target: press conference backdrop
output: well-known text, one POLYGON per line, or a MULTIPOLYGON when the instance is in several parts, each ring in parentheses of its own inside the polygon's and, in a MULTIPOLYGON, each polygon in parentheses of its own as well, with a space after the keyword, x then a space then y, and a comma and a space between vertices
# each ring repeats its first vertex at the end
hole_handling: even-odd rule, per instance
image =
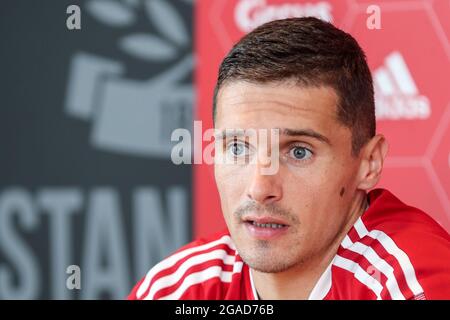
POLYGON ((153 265, 174 250, 191 239, 191 167, 177 166, 170 161, 170 134, 174 128, 191 128, 193 104, 192 1, 151 0, 147 1, 77 0, 2 0, 0 6, 0 108, 0 299, 112 299, 124 299, 135 282, 153 265), (81 30, 68 30, 66 23, 68 6, 77 4, 81 11, 81 30), (69 290, 66 282, 71 273, 65 273, 70 265, 79 266, 82 288, 69 290))
MULTIPOLYGON (((198 118, 203 120, 203 128, 211 127, 211 101, 219 64, 234 42, 260 24, 275 19, 304 15, 313 16, 329 21, 355 36, 367 54, 374 81, 378 132, 386 134, 390 147, 379 187, 386 187, 407 203, 425 210, 450 232, 450 0, 376 0, 303 0, 197 0, 196 5, 196 51, 200 62, 197 73, 198 118)), ((195 200, 194 205, 194 233, 200 235, 205 234, 212 229, 221 228, 223 224, 211 166, 205 164, 194 167, 195 200)))
POLYGON ((353 34, 367 52, 374 79, 377 103, 378 131, 385 133, 390 142, 390 151, 380 186, 387 187, 408 203, 424 209, 450 231, 450 4, 447 0, 377 1, 381 16, 381 28, 371 30, 367 24, 369 1, 234 0, 41 0, 6 0, 0 6, 1 153, 0 158, 0 298, 101 299, 124 298, 132 286, 146 270, 175 249, 195 237, 207 235, 224 227, 211 167, 206 164, 176 166, 170 160, 170 135, 174 128, 192 129, 192 119, 202 120, 203 130, 211 127, 211 101, 219 63, 235 41, 260 24, 273 19, 291 16, 313 15, 332 22, 353 34), (67 30, 67 7, 74 4, 81 8, 81 30, 67 30), (81 289, 68 289, 67 266, 80 266, 81 289))

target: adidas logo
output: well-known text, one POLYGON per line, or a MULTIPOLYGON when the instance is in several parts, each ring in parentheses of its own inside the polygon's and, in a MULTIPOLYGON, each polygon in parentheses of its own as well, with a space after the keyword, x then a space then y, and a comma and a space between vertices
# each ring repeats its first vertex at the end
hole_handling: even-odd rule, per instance
POLYGON ((373 74, 375 96, 376 114, 377 120, 419 119, 423 120, 429 118, 431 112, 429 99, 419 93, 413 78, 400 52, 394 51, 385 58, 384 65, 375 70, 373 74))

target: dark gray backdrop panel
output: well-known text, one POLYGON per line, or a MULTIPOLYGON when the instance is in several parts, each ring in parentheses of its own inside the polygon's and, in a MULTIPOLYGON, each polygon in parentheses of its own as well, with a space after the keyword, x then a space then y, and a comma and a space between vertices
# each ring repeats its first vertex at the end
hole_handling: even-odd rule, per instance
POLYGON ((26 299, 45 298, 71 299, 78 298, 124 298, 134 284, 155 263, 191 238, 191 167, 177 166, 170 161, 170 134, 174 128, 190 128, 193 103, 192 76, 192 2, 181 0, 96 0, 76 1, 54 0, 3 0, 0 5, 0 111, 0 299, 22 298, 26 299), (73 3, 81 8, 81 30, 68 30, 66 9, 73 3), (69 265, 80 266, 81 289, 68 289, 67 280, 72 273, 65 273, 69 265))

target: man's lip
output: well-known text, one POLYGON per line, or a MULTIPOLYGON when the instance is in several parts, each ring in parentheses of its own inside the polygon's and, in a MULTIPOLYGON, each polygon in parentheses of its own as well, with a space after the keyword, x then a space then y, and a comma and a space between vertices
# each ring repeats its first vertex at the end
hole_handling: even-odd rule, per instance
POLYGON ((264 217, 251 216, 247 216, 242 219, 245 222, 255 222, 259 224, 278 224, 287 226, 289 225, 286 221, 279 219, 271 217, 263 216, 264 217))

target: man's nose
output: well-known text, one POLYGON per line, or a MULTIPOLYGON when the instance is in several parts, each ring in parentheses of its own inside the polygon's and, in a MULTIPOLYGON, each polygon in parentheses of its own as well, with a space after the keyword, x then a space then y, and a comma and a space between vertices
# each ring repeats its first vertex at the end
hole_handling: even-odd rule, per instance
POLYGON ((262 204, 268 204, 273 203, 279 201, 282 197, 282 189, 280 180, 278 172, 274 174, 269 175, 265 174, 261 171, 263 165, 259 164, 255 164, 251 179, 248 185, 247 190, 247 195, 249 198, 262 204))

